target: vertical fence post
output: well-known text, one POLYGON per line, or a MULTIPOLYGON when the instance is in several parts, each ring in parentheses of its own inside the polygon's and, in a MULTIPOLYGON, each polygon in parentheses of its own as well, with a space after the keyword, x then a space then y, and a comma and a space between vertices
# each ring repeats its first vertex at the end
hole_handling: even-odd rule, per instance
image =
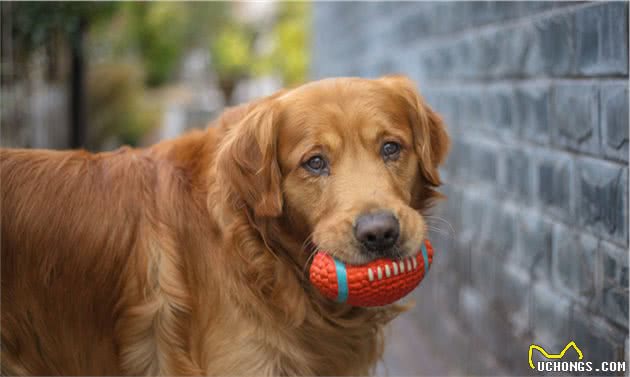
POLYGON ((70 119, 71 123, 70 132, 70 148, 80 148, 85 146, 86 120, 85 113, 86 109, 85 99, 86 95, 85 90, 85 67, 84 38, 87 27, 87 22, 83 16, 78 20, 76 29, 70 35, 71 60, 70 85, 70 119))

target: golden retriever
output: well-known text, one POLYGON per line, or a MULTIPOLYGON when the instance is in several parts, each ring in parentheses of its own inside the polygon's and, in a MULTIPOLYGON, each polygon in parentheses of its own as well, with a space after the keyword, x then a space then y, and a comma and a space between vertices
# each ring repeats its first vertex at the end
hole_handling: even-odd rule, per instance
POLYGON ((360 263, 385 255, 395 258, 414 254, 427 232, 422 213, 439 194, 433 189, 441 183, 437 168, 445 156, 450 142, 439 116, 426 105, 410 80, 398 75, 379 79, 339 78, 314 82, 226 111, 211 127, 144 149, 125 149, 93 155, 84 151, 6 150, 0 151, 1 191, 2 374, 71 375, 357 375, 369 373, 382 354, 384 325, 403 309, 396 305, 379 308, 352 307, 324 299, 308 282, 308 263, 314 249, 324 249, 346 262, 360 263))

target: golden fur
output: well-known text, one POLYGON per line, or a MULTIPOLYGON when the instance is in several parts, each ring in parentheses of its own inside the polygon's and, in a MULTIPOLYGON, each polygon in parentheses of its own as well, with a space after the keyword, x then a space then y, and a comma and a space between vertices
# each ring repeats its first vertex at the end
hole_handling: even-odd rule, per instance
POLYGON ((437 168, 448 150, 448 138, 439 117, 426 106, 410 81, 400 76, 374 80, 347 78, 318 81, 226 111, 211 127, 144 149, 126 149, 93 155, 84 151, 0 150, 2 243, 2 374, 125 375, 157 374, 168 375, 356 375, 369 373, 383 352, 382 327, 403 309, 396 305, 373 309, 351 307, 325 300, 309 285, 306 270, 314 244, 349 262, 365 259, 352 241, 351 220, 361 212, 387 207, 401 219, 402 253, 412 253, 425 234, 423 217, 414 209, 424 210, 438 194, 433 189, 440 184, 437 168), (327 178, 311 176, 300 166, 312 151, 329 154, 333 173, 327 178), (404 145, 398 162, 386 166, 378 154, 380 144, 389 137, 404 145))

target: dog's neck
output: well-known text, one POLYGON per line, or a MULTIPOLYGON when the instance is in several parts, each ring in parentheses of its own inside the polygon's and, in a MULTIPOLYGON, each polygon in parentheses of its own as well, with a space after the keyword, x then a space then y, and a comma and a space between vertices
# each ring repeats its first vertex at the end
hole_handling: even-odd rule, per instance
POLYGON ((382 327, 398 313, 399 308, 375 309, 358 308, 333 302, 321 297, 309 283, 305 264, 309 254, 304 250, 300 250, 299 255, 294 255, 296 248, 302 247, 303 241, 266 233, 280 231, 277 222, 253 224, 247 215, 233 213, 234 222, 227 229, 223 245, 224 249, 234 250, 238 255, 232 256, 239 261, 227 264, 234 280, 227 307, 239 314, 233 318, 241 324, 235 327, 241 329, 256 328, 258 334, 247 341, 257 345, 257 353, 264 349, 274 355, 267 360, 276 360, 274 364, 265 366, 271 374, 320 375, 367 374, 382 354, 382 327))
POLYGON ((189 267, 191 284, 190 291, 193 309, 190 322, 193 359, 204 372, 212 374, 283 374, 318 375, 367 374, 382 355, 382 327, 404 309, 397 306, 374 309, 359 308, 333 302, 324 298, 310 285, 306 268, 310 250, 306 249, 304 233, 296 234, 288 228, 291 222, 281 216, 277 218, 255 218, 251 209, 242 204, 224 202, 222 190, 226 189, 226 182, 216 182, 215 146, 221 139, 221 130, 210 130, 187 135, 170 143, 170 147, 159 151, 162 155, 175 163, 177 172, 187 179, 198 201, 205 200, 205 210, 197 203, 198 221, 207 222, 208 226, 198 226, 199 230, 189 232, 194 239, 188 240, 186 247, 202 247, 201 253, 206 256, 207 262, 199 264, 198 259, 188 259, 194 252, 180 254, 182 264, 189 267), (247 362, 242 360, 247 349, 251 354, 247 362), (225 339, 221 344, 216 344, 217 334, 225 339), (195 154, 194 158, 180 157, 187 154, 195 154))
POLYGON ((401 307, 394 306, 386 308, 359 308, 333 302, 321 296, 309 282, 307 264, 310 254, 304 235, 293 235, 282 217, 275 219, 256 219, 247 207, 225 207, 226 203, 222 203, 224 211, 229 211, 230 215, 224 217, 233 219, 227 226, 223 241, 224 248, 236 251, 244 263, 232 263, 231 266, 240 266, 230 271, 238 282, 231 297, 243 297, 243 292, 248 292, 249 299, 236 299, 231 304, 237 307, 243 318, 247 318, 252 326, 270 331, 258 339, 261 349, 272 349, 279 354, 278 363, 270 367, 274 374, 300 374, 319 375, 366 374, 382 355, 382 327, 401 311, 401 307))

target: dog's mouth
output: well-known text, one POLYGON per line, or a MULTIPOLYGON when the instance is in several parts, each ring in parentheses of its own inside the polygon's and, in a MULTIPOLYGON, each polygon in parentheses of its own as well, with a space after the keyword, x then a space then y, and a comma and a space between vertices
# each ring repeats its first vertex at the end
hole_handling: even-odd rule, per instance
POLYGON ((340 303, 347 303, 351 305, 364 307, 388 305, 405 296, 418 285, 427 273, 433 257, 433 249, 427 239, 419 247, 420 251, 415 255, 396 260, 385 258, 374 259, 368 263, 357 265, 344 263, 331 255, 321 251, 316 253, 314 260, 309 269, 309 280, 319 291, 323 296, 334 300, 340 303))
POLYGON ((335 250, 329 250, 325 247, 321 247, 315 243, 309 242, 306 248, 308 255, 312 255, 318 252, 323 252, 330 255, 337 260, 347 265, 360 266, 379 260, 385 260, 392 263, 398 264, 402 270, 408 263, 408 268, 417 268, 417 258, 420 251, 419 247, 411 253, 405 251, 400 244, 386 250, 371 250, 361 247, 352 247, 354 250, 350 252, 342 252, 335 250))
POLYGON ((407 270, 410 271, 413 269, 417 268, 417 259, 419 252, 416 252, 412 254, 401 254, 391 255, 379 253, 371 253, 367 255, 362 254, 355 257, 345 258, 331 255, 336 259, 346 264, 356 266, 360 266, 379 261, 387 261, 385 262, 399 265, 401 271, 407 270))

